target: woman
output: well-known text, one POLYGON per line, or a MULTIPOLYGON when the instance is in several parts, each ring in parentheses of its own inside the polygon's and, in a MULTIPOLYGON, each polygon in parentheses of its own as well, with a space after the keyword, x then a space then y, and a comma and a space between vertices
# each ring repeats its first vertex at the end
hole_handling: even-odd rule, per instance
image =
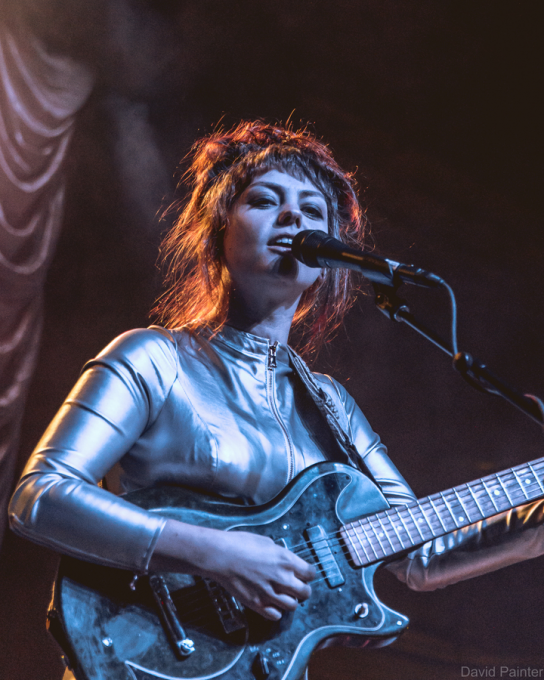
MULTIPOLYGON (((302 229, 318 229, 349 242, 361 241, 364 227, 351 176, 341 170, 325 146, 309 133, 247 121, 227 133, 216 133, 196 144, 191 172, 192 193, 162 248, 169 262, 168 289, 156 307, 165 328, 153 327, 124 334, 86 365, 83 374, 42 439, 27 466, 10 505, 12 528, 23 536, 77 557, 138 572, 175 571, 205 576, 219 582, 242 603, 272 621, 310 597, 314 568, 290 551, 257 534, 198 528, 143 511, 97 485, 116 466, 120 492, 163 483, 180 484, 259 505, 273 498, 305 467, 327 459, 349 462, 373 476, 391 505, 409 503, 415 498, 353 400, 339 384, 324 375, 312 374, 287 344, 292 326, 306 339, 305 351, 313 351, 340 322, 350 302, 350 281, 345 271, 311 269, 292 258, 289 241, 302 229)), ((411 587, 425 591, 544 553, 543 506, 537 503, 427 544, 389 568, 411 587)))

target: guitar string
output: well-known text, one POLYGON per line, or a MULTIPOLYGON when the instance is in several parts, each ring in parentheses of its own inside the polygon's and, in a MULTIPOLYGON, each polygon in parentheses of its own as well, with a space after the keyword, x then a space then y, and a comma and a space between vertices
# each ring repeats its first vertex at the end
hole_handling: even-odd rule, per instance
MULTIPOLYGON (((180 601, 179 597, 173 597, 177 612, 182 614, 179 620, 181 625, 193 625, 211 618, 217 626, 217 618, 221 619, 221 616, 215 607, 212 599, 207 593, 203 593, 200 597, 194 599, 188 603, 180 601)), ((312 586, 327 580, 325 576, 311 582, 312 586)))
MULTIPOLYGON (((411 549, 423 542, 431 540, 444 532, 444 528, 437 527, 437 531, 431 528, 433 534, 425 539, 418 526, 413 519, 406 518, 408 526, 399 521, 400 513, 403 509, 418 510, 428 521, 429 517, 425 514, 430 508, 425 509, 425 505, 433 502, 438 504, 438 509, 431 506, 432 512, 430 516, 431 524, 436 517, 440 520, 438 511, 446 511, 445 519, 451 526, 445 529, 449 531, 463 527, 481 520, 483 515, 476 502, 468 503, 473 495, 478 500, 488 499, 481 504, 488 506, 490 512, 485 514, 489 516, 501 511, 496 509, 490 493, 483 484, 483 479, 425 498, 413 505, 405 506, 394 506, 397 516, 380 513, 371 517, 365 517, 347 525, 343 525, 342 529, 352 528, 358 539, 360 534, 354 524, 361 524, 366 520, 372 534, 376 534, 375 528, 371 522, 371 518, 379 519, 380 515, 387 520, 386 525, 377 535, 386 539, 395 553, 411 549), (453 518, 452 509, 448 503, 448 499, 454 509, 461 508, 463 514, 470 521, 457 523, 453 518), (411 544, 407 547, 403 546, 401 538, 395 530, 395 522, 399 528, 401 534, 408 538, 411 544), (465 504, 472 505, 471 510, 479 513, 480 517, 471 519, 465 504), (410 523, 420 536, 414 540, 409 529, 410 523), (475 487, 481 484, 480 490, 476 489, 476 493, 468 489, 471 483, 475 487), (398 549, 394 547, 393 543, 398 544, 398 549), (463 493, 465 502, 463 504, 463 493), (447 515, 451 515, 450 520, 447 515)), ((496 478, 495 489, 509 502, 506 510, 529 501, 512 468, 503 472, 484 478, 487 480, 496 478), (515 488, 510 490, 510 495, 502 482, 509 474, 516 483, 515 488)), ((390 555, 390 550, 384 551, 379 540, 367 538, 367 543, 376 556, 376 560, 390 555), (373 548, 379 547, 380 552, 385 554, 380 558, 373 548)), ((288 548, 292 551, 303 553, 305 547, 308 551, 312 551, 306 542, 288 548), (300 552, 296 549, 300 547, 304 548, 300 552)), ((524 489, 529 492, 532 486, 539 490, 538 482, 534 481, 524 489)), ((330 534, 326 534, 321 540, 333 541, 330 534)), ((348 548, 343 551, 351 554, 352 550, 348 548)), ((340 536, 337 544, 345 540, 340 536)), ((518 468, 527 467, 522 465, 518 468)))
MULTIPOLYGON (((185 612, 187 606, 193 607, 192 611, 186 612, 191 616, 197 614, 201 614, 196 618, 190 618, 188 619, 184 616, 182 623, 194 623, 204 619, 210 615, 203 613, 202 600, 205 598, 204 608, 208 608, 213 612, 214 620, 218 615, 211 596, 204 583, 197 584, 204 592, 199 594, 195 593, 193 597, 187 601, 184 597, 182 602, 180 597, 173 596, 174 601, 177 602, 177 606, 183 605, 185 612), (199 605, 196 610, 193 608, 195 604, 199 605)), ((312 559, 312 562, 324 576, 315 579, 310 583, 314 585, 327 580, 327 569, 328 563, 338 566, 332 553, 324 558, 315 555, 316 550, 306 543, 302 543, 295 546, 291 546, 289 549, 299 556, 306 554, 312 559)), ((333 534, 327 534, 323 537, 319 539, 316 543, 325 543, 326 546, 337 544, 342 544, 342 552, 350 556, 355 552, 359 561, 363 561, 357 550, 352 551, 345 546, 344 538, 341 536, 341 532, 349 525, 342 525, 342 527, 333 533, 339 538, 332 539, 333 534)), ((382 560, 375 552, 375 549, 370 541, 368 541, 369 545, 377 557, 371 561, 373 562, 382 560)), ((399 511, 408 506, 397 506, 399 511)), ((380 544, 380 552, 385 552, 380 544)), ((374 541, 374 545, 378 546, 378 542, 374 541)), ((444 501, 443 506, 447 507, 444 501)))
MULTIPOLYGON (((212 616, 215 624, 215 618, 219 615, 213 603, 212 597, 202 582, 201 587, 205 592, 199 594, 195 593, 195 597, 188 601, 184 598, 182 602, 178 596, 178 606, 183 605, 185 611, 191 618, 188 619, 184 616, 182 623, 196 623, 212 616), (188 612, 186 610, 187 606, 193 609, 188 612), (196 618, 193 615, 198 614, 196 618), (206 613, 206 609, 210 610, 206 613)), ((338 567, 333 554, 325 557, 315 555, 315 548, 310 547, 306 544, 299 544, 299 546, 294 546, 290 549, 300 556, 306 553, 311 558, 312 562, 323 575, 319 578, 314 579, 311 583, 314 585, 327 580, 327 568, 329 564, 338 567)), ((344 525, 334 533, 338 536, 338 542, 344 543, 344 539, 340 534, 344 530, 346 525, 344 525)), ((331 533, 316 542, 330 545, 331 541, 331 533)), ((351 556, 352 552, 343 545, 343 552, 351 556)), ((375 561, 379 561, 380 557, 376 557, 375 561)), ((446 507, 445 501, 442 506, 446 507)), ((399 510, 403 509, 399 505, 399 510)), ((360 556, 358 556, 360 562, 360 556)))
MULTIPOLYGON (((366 552, 365 543, 374 554, 373 562, 387 557, 394 553, 412 549, 416 546, 434 538, 443 533, 445 529, 436 523, 437 511, 447 511, 446 518, 448 514, 452 514, 448 502, 448 497, 439 496, 434 500, 437 507, 425 508, 425 501, 415 506, 396 506, 397 514, 383 515, 384 523, 380 522, 380 531, 376 532, 376 528, 372 523, 371 518, 363 518, 347 525, 336 531, 335 535, 327 534, 315 543, 327 541, 329 546, 334 547, 341 545, 343 552, 349 555, 356 553, 359 561, 361 557, 359 550, 355 545, 352 550, 345 545, 346 539, 340 534, 341 530, 354 537, 359 543, 361 538, 367 539, 359 547, 366 552), (425 537, 417 523, 413 519, 408 517, 402 518, 402 510, 409 508, 419 512, 426 520, 431 522, 429 531, 433 531, 431 536, 425 537), (371 533, 369 537, 361 531, 364 523, 371 533), (385 551, 378 537, 383 538, 387 541, 385 551), (433 511, 429 517, 425 514, 429 509, 433 511), (436 530, 432 528, 431 524, 436 524, 436 530), (408 540, 408 546, 401 539, 408 540), (416 539, 412 536, 417 532, 416 539), (394 528, 396 523, 398 531, 394 528)), ((471 519, 465 504, 461 503, 463 513, 469 521, 458 523, 450 517, 446 531, 454 530, 471 524, 481 519, 483 515, 474 503, 471 508, 472 512, 477 511, 481 517, 471 519)), ((312 547, 306 543, 302 543, 288 548, 300 556, 312 552, 312 547)), ((519 500, 522 504, 527 498, 519 492, 513 493, 511 489, 510 496, 514 502, 508 505, 517 505, 519 500)), ((478 495, 480 501, 490 496, 482 486, 482 491, 478 495)), ((491 514, 495 514, 496 508, 491 506, 492 501, 488 500, 484 505, 488 506, 491 514)), ((464 498, 466 505, 470 496, 466 494, 464 498)), ((464 499, 458 492, 460 500, 464 499)), ((454 496, 450 495, 450 503, 454 496)), ((370 563, 366 558, 363 562, 370 563)), ((506 492, 505 496, 510 501, 506 492)), ((375 516, 379 520, 379 515, 375 516)))
MULTIPOLYGON (((327 542, 330 547, 342 547, 342 552, 349 556, 355 553, 359 562, 369 563, 383 559, 395 553, 411 549, 448 531, 467 526, 482 519, 483 514, 474 500, 470 502, 473 496, 489 509, 489 517, 497 512, 489 492, 483 485, 481 480, 477 480, 472 484, 476 487, 481 484, 480 489, 476 488, 470 491, 467 485, 456 487, 450 491, 434 495, 408 506, 394 506, 395 513, 389 514, 382 513, 369 517, 364 517, 340 528, 333 534, 326 534, 315 543, 327 542), (361 529, 364 523, 369 530, 370 537, 365 534, 366 543, 374 555, 371 561, 362 558, 357 547, 351 549, 345 545, 346 541, 341 532, 348 534, 350 529, 359 542, 363 536, 361 529), (423 517, 429 525, 429 531, 434 532, 426 538, 417 523, 410 517, 401 518, 403 510, 421 515, 420 522, 423 517), (454 509, 462 508, 463 516, 467 516, 468 522, 456 522, 453 517, 447 518, 452 512, 448 499, 454 509), (382 530, 377 533, 370 519, 381 517, 386 521, 380 524, 382 530), (446 529, 437 523, 436 517, 440 523, 439 512, 445 512, 446 529), (387 542, 385 551, 378 537, 384 538, 387 542), (477 512, 479 517, 470 518, 471 512, 466 509, 469 505, 472 513, 477 512), (404 546, 401 536, 408 540, 409 544, 404 546), (435 506, 428 507, 432 500, 435 506), (399 531, 394 530, 397 524, 399 531)), ((505 490, 501 493, 508 501, 509 506, 515 506, 528 500, 514 474, 512 469, 496 475, 498 484, 509 475, 517 482, 514 490, 510 489, 510 494, 505 490)), ((307 542, 287 547, 300 556, 313 554, 313 548, 307 542)), ((538 488, 537 482, 532 482, 525 490, 531 491, 531 486, 538 488)), ((364 541, 359 547, 366 552, 364 541)))
MULTIPOLYGON (((317 557, 312 549, 308 549, 309 556, 312 560, 311 564, 315 565, 323 575, 319 578, 317 578, 310 582, 312 584, 316 584, 328 578, 327 573, 327 568, 329 563, 338 566, 331 553, 331 556, 325 559, 317 557)), ((175 602, 183 597, 183 602, 184 606, 191 605, 196 601, 200 600, 203 595, 213 604, 212 598, 213 596, 209 593, 208 588, 204 582, 200 581, 195 583, 191 588, 197 587, 204 592, 200 593, 194 593, 193 598, 188 600, 186 599, 188 595, 180 596, 174 593, 172 597, 175 602)), ((307 551, 298 551, 299 554, 307 551)), ((220 588, 224 588, 218 584, 220 588)))
MULTIPOLYGON (((178 590, 171 595, 177 611, 181 610, 182 616, 180 620, 181 625, 194 624, 212 616, 215 624, 216 617, 221 617, 216 608, 212 597, 203 584, 195 584, 196 586, 201 585, 205 591, 201 593, 195 593, 189 598, 185 595, 180 595, 178 590), (209 610, 208 614, 205 609, 209 610)), ((315 579, 311 582, 313 586, 328 579, 325 576, 315 579)), ((190 586, 190 588, 194 588, 195 586, 190 586)))
MULTIPOLYGON (((182 622, 189 623, 194 623, 208 615, 199 613, 203 610, 202 604, 204 601, 204 608, 212 606, 214 614, 217 614, 213 600, 213 595, 209 593, 208 589, 204 582, 197 582, 189 588, 197 588, 202 592, 193 592, 190 597, 186 594, 179 595, 179 590, 171 595, 176 607, 181 606, 185 614, 192 618, 187 619, 185 615, 182 622), (199 614, 198 618, 194 618, 195 614, 199 614)), ((327 570, 329 563, 337 567, 336 562, 331 559, 323 560, 318 560, 314 554, 310 554, 312 562, 317 568, 321 576, 311 581, 311 585, 315 585, 327 579, 327 570)))
MULTIPOLYGON (((208 604, 213 606, 213 596, 209 591, 207 585, 202 581, 195 581, 195 583, 187 587, 192 590, 200 590, 201 592, 184 593, 180 594, 181 588, 170 594, 176 606, 183 605, 184 608, 191 607, 196 603, 204 599, 208 600, 208 604)), ((326 570, 322 566, 322 562, 320 563, 312 554, 313 563, 323 575, 322 577, 314 579, 311 583, 316 584, 326 579, 326 570)), ((219 583, 217 586, 211 586, 212 588, 217 587, 224 589, 219 583)))
MULTIPOLYGON (((409 550, 420 544, 432 539, 443 532, 438 526, 438 531, 432 530, 433 515, 438 515, 435 508, 428 518, 424 505, 431 499, 439 502, 439 509, 450 511, 446 500, 447 496, 436 494, 412 505, 406 506, 395 506, 397 517, 380 513, 387 521, 386 525, 394 527, 395 520, 399 527, 401 536, 407 537, 411 545, 405 547, 393 527, 393 532, 387 530, 387 526, 379 533, 387 541, 385 550, 376 534, 375 528, 368 517, 363 518, 347 525, 343 525, 332 534, 327 534, 317 542, 327 541, 327 547, 336 548, 340 547, 343 554, 359 565, 369 564, 383 559, 403 550, 409 550), (418 511, 426 520, 433 534, 426 539, 414 519, 406 516, 408 527, 400 526, 399 521, 402 510, 418 511), (352 549, 346 545, 346 540, 341 534, 343 530, 348 536, 350 529, 360 545, 354 544, 352 549), (360 552, 366 553, 365 541, 361 539, 366 539, 366 544, 373 554, 370 560, 360 552), (363 533, 362 529, 365 525, 370 531, 370 537, 363 533), (412 538, 412 533, 417 532, 422 540, 412 538), (399 547, 395 548, 394 543, 399 547)), ((463 510, 469 520, 469 524, 481 519, 482 514, 479 509, 477 500, 488 500, 481 504, 491 506, 490 495, 483 483, 482 479, 474 482, 454 488, 460 499, 463 510), (462 503, 463 495, 466 503, 472 506, 472 512, 476 511, 480 514, 480 518, 470 519, 470 514, 462 503), (468 503, 472 495, 476 498, 476 502, 468 503), (477 485, 482 485, 479 490, 477 485)), ((528 500, 522 491, 523 488, 517 479, 514 471, 528 469, 526 464, 483 478, 491 481, 495 476, 500 483, 501 478, 506 478, 509 474, 516 482, 516 488, 511 492, 514 505, 528 500)), ((307 541, 288 548, 300 557, 314 557, 315 550, 307 541)), ((459 528, 450 518, 451 530, 459 528)), ((532 468, 544 467, 544 463, 535 463, 532 468)), ((537 482, 532 482, 525 490, 530 491, 530 486, 537 486, 537 482)), ((332 554, 326 558, 331 562, 335 559, 332 554)), ((536 475, 532 474, 530 478, 534 479, 536 475)), ((453 489, 449 491, 451 497, 453 489)), ((508 498, 508 493, 503 494, 508 498)))
MULTIPOLYGON (((354 562, 353 556, 355 555, 359 564, 355 566, 363 566, 383 559, 389 556, 383 548, 381 542, 375 538, 371 540, 365 535, 366 541, 368 546, 374 554, 374 558, 370 560, 360 554, 359 549, 354 545, 353 550, 346 546, 346 541, 341 532, 348 533, 348 527, 351 528, 356 538, 361 544, 360 548, 366 552, 364 545, 361 541, 361 526, 366 519, 368 527, 371 531, 371 536, 375 533, 375 529, 372 525, 370 518, 366 517, 348 525, 343 525, 332 534, 327 534, 314 543, 324 543, 324 550, 331 546, 334 547, 340 546, 344 554, 354 562), (359 524, 359 533, 352 525, 359 524), (383 553, 383 557, 379 555, 376 549, 383 553)), ((511 506, 518 505, 518 500, 522 503, 529 500, 523 492, 523 488, 515 472, 516 469, 521 470, 526 466, 518 466, 514 468, 508 470, 465 485, 460 486, 450 490, 450 499, 453 495, 452 492, 456 492, 467 517, 470 521, 470 513, 466 509, 462 501, 462 494, 465 493, 465 500, 470 500, 471 495, 475 496, 476 502, 472 502, 472 511, 477 510, 481 516, 482 514, 478 506, 477 500, 487 499, 487 505, 490 506, 493 502, 490 497, 490 494, 485 485, 484 480, 495 480, 499 482, 510 474, 517 483, 514 490, 510 489, 511 495, 510 497, 505 487, 502 494, 509 500, 512 499, 511 506), (480 490, 476 489, 479 484, 481 486, 480 490), (472 491, 468 489, 471 487, 472 491)), ((306 556, 312 560, 312 564, 316 565, 320 571, 325 575, 320 578, 315 579, 311 583, 316 584, 327 579, 326 570, 329 564, 334 565, 338 568, 332 552, 328 555, 315 556, 316 550, 322 549, 317 545, 313 547, 306 542, 294 546, 290 546, 289 549, 299 556, 306 556)), ((420 501, 416 504, 409 506, 394 506, 398 516, 403 509, 419 510, 423 515, 425 512, 424 503, 431 499, 441 502, 442 510, 446 509, 451 515, 451 510, 448 506, 446 492, 443 494, 436 494, 420 501)), ((400 539, 395 533, 389 535, 386 527, 383 527, 382 537, 386 538, 391 548, 396 552, 401 552, 412 547, 404 548, 400 539), (393 542, 399 544, 400 550, 395 550, 393 542)), ((406 527, 402 527, 401 533, 408 537, 413 544, 422 543, 419 539, 415 541, 406 527)), ((382 515, 393 527, 393 522, 400 517, 389 516, 379 512, 377 516, 382 515)), ((208 604, 214 606, 210 595, 206 589, 204 594, 209 601, 208 604)), ((543 467, 544 463, 534 463, 532 468, 538 468, 543 467)), ((409 522, 420 533, 416 523, 413 519, 409 522)), ((537 486, 539 482, 532 482, 526 490, 530 492, 530 486, 537 486)), ((195 593, 197 600, 201 599, 203 595, 198 595, 195 593)), ((190 601, 183 604, 192 606, 190 601)), ((531 473, 531 477, 534 479, 535 475, 531 473)), ((478 520, 474 519, 469 522, 471 523, 478 520)), ((204 583, 201 587, 205 588, 204 583)), ((453 529, 458 527, 452 526, 453 529)))

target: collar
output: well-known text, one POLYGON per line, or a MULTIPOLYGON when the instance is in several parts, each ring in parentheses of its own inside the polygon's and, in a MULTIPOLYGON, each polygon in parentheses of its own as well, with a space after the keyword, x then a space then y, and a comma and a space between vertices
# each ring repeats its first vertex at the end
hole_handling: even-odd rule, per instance
POLYGON ((273 343, 269 339, 240 330, 226 324, 219 332, 211 338, 211 342, 218 342, 244 355, 266 360, 268 357, 271 346, 276 345, 276 359, 278 363, 289 364, 289 350, 288 346, 281 343, 273 343))

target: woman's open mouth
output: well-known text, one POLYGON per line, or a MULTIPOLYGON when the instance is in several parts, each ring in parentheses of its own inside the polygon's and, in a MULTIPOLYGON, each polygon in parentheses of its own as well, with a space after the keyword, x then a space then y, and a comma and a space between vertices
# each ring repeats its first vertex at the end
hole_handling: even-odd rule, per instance
POLYGON ((268 246, 272 249, 278 252, 284 253, 291 252, 291 248, 293 240, 292 236, 281 235, 274 238, 269 241, 268 246))

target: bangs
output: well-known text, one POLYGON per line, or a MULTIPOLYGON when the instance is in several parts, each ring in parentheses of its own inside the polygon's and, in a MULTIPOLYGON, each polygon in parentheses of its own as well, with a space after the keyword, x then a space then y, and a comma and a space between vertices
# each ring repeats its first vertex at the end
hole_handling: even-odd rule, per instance
POLYGON ((274 145, 252 154, 247 154, 236 168, 231 168, 232 176, 231 180, 234 185, 226 208, 230 209, 243 192, 255 178, 270 171, 275 170, 289 175, 300 181, 308 180, 322 193, 327 204, 328 212, 329 231, 331 235, 338 236, 338 222, 336 214, 338 210, 338 201, 333 184, 327 176, 322 167, 305 152, 287 145, 274 145))
MULTIPOLYGON (((343 170, 334 159, 328 146, 305 128, 296 131, 290 126, 270 125, 261 121, 243 121, 229 131, 218 131, 196 142, 190 155, 191 163, 183 179, 190 192, 187 200, 176 204, 177 219, 161 245, 160 257, 165 268, 165 291, 160 297, 153 311, 158 322, 170 328, 181 327, 196 331, 205 329, 217 333, 227 321, 231 286, 229 274, 224 264, 223 241, 229 212, 240 195, 257 176, 273 170, 285 173, 301 181, 308 181, 322 193, 327 204, 329 234, 351 246, 363 247, 367 222, 358 201, 354 175, 343 170)), ((328 269, 302 296, 293 320, 297 348, 308 358, 318 350, 341 323, 354 298, 356 287, 351 270, 328 269)))

